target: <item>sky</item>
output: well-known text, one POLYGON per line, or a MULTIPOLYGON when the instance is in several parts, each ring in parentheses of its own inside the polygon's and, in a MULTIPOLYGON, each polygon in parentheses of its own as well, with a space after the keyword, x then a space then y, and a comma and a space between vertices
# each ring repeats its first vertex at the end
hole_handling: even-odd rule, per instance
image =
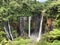
POLYGON ((40 2, 45 2, 47 0, 36 0, 40 2))

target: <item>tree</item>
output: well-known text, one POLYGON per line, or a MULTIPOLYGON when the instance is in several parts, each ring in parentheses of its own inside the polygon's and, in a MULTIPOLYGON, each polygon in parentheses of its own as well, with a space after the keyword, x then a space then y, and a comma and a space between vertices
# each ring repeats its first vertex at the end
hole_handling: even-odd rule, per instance
POLYGON ((47 7, 49 7, 46 12, 48 13, 46 14, 50 15, 48 16, 54 18, 55 19, 55 23, 53 24, 56 24, 56 27, 59 27, 58 24, 59 26, 59 22, 60 18, 59 20, 60 14, 59 16, 60 12, 59 14, 60 9, 59 11, 60 4, 59 6, 60 2, 59 4, 60 0, 53 0, 52 2, 51 0, 50 6, 47 7))

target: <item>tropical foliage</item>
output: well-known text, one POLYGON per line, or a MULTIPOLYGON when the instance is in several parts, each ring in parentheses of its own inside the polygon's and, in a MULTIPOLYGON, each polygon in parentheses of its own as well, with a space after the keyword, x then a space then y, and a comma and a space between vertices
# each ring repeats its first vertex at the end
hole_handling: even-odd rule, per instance
MULTIPOLYGON (((35 0, 31 1, 33 0, 0 0, 0 45, 25 45, 32 42, 29 42, 32 40, 28 39, 24 39, 27 38, 25 37, 30 38, 26 36, 28 35, 24 33, 25 35, 24 36, 26 37, 21 36, 24 38, 17 38, 22 35, 19 34, 16 33, 18 32, 22 34, 23 34, 24 29, 25 29, 24 25, 26 25, 26 30, 28 27, 28 23, 26 24, 24 23, 29 22, 24 20, 25 19, 24 16, 28 16, 26 17, 30 16, 33 17, 38 15, 38 17, 41 16, 42 12, 42 11, 46 11, 44 13, 45 15, 43 16, 48 18, 46 19, 51 18, 53 21, 53 27, 54 27, 53 31, 47 32, 43 34, 42 35, 42 39, 37 43, 35 44, 38 45, 60 45, 60 38, 59 40, 60 36, 60 0, 46 0, 48 1, 41 3, 43 2, 39 2, 35 0), (7 40, 6 36, 6 32, 3 30, 5 30, 4 27, 5 25, 6 30, 11 30, 12 29, 12 33, 14 38, 15 38, 13 41, 7 40), (20 21, 21 18, 23 21, 26 21, 21 23, 23 25, 20 26, 21 19, 20 21), (18 27, 23 27, 21 29, 18 27), (22 31, 20 32, 16 30, 18 30, 22 31), (12 27, 11 29, 8 27, 12 27), (14 27, 15 26, 18 26, 16 27, 18 28, 14 27), (14 25, 13 27, 12 25, 14 24, 14 25)), ((45 26, 45 21, 43 22, 44 24, 45 26)), ((35 22, 38 22, 36 19, 35 22)), ((33 29, 33 25, 31 28, 33 29)), ((12 36, 8 37, 10 38, 12 36)), ((42 28, 44 27, 43 25, 42 28)), ((12 34, 8 34, 10 35, 12 34)))

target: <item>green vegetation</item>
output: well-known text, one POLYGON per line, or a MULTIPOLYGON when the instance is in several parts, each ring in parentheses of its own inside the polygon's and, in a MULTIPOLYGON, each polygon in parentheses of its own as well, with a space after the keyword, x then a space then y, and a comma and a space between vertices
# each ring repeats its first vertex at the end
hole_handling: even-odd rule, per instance
POLYGON ((44 34, 42 39, 40 40, 41 41, 36 44, 37 45, 60 45, 60 29, 54 29, 54 30, 48 33, 44 34))
POLYGON ((5 39, 0 42, 0 45, 26 45, 31 42, 31 39, 26 39, 22 38, 18 37, 20 38, 15 39, 12 41, 8 41, 5 39))
POLYGON ((40 19, 42 14, 42 11, 46 11, 44 13, 44 17, 45 17, 43 21, 43 22, 44 25, 41 27, 45 29, 41 31, 45 33, 43 34, 42 35, 42 39, 38 42, 34 44, 35 45, 60 45, 60 0, 46 0, 48 1, 41 3, 43 2, 39 2, 35 0, 34 1, 30 0, 0 0, 0 45, 26 45, 30 43, 31 43, 33 45, 32 43, 31 42, 31 40, 28 36, 27 29, 28 31, 28 20, 30 19, 28 19, 30 15, 32 18, 31 31, 34 30, 34 27, 37 31, 37 28, 35 28, 40 26, 36 25, 35 26, 35 22, 36 24, 41 23, 37 21, 41 21, 39 19, 40 19), (50 26, 50 27, 55 28, 54 29, 50 31, 49 29, 51 29, 47 27, 49 27, 47 23, 47 19, 50 18, 52 19, 52 22, 50 26), (39 18, 38 20, 36 17, 40 17, 39 18), (33 18, 34 16, 35 18, 35 19, 33 18), (24 19, 27 18, 27 20, 24 19), (23 21, 21 21, 22 18, 23 21), (12 37, 11 35, 12 33, 12 37), (53 24, 53 27, 52 26, 53 24))

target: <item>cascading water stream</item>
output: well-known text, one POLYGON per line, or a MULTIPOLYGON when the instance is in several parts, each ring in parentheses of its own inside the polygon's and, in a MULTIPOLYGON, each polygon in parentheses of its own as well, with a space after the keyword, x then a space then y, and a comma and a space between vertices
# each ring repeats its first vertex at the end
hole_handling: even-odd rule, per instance
POLYGON ((9 32, 8 34, 8 30, 7 21, 3 23, 4 25, 4 31, 6 32, 6 36, 8 40, 10 37, 9 32))
POLYGON ((7 39, 10 40, 10 39, 13 40, 13 37, 11 32, 11 28, 9 23, 9 19, 8 21, 5 21, 4 24, 4 31, 5 29, 7 39))
POLYGON ((28 36, 33 40, 31 41, 37 41, 38 42, 41 38, 42 27, 43 19, 43 15, 41 15, 41 19, 40 24, 39 32, 34 33, 30 34, 30 27, 31 23, 30 25, 31 21, 31 17, 29 17, 29 32, 28 36))
POLYGON ((31 15, 29 18, 29 24, 28 35, 30 38, 30 34, 31 24, 31 15))
POLYGON ((39 35, 37 39, 38 42, 41 38, 42 28, 43 18, 43 14, 42 12, 40 24, 39 35))
POLYGON ((9 19, 8 22, 9 32, 12 40, 13 40, 12 31, 11 33, 11 28, 9 23, 9 19))

